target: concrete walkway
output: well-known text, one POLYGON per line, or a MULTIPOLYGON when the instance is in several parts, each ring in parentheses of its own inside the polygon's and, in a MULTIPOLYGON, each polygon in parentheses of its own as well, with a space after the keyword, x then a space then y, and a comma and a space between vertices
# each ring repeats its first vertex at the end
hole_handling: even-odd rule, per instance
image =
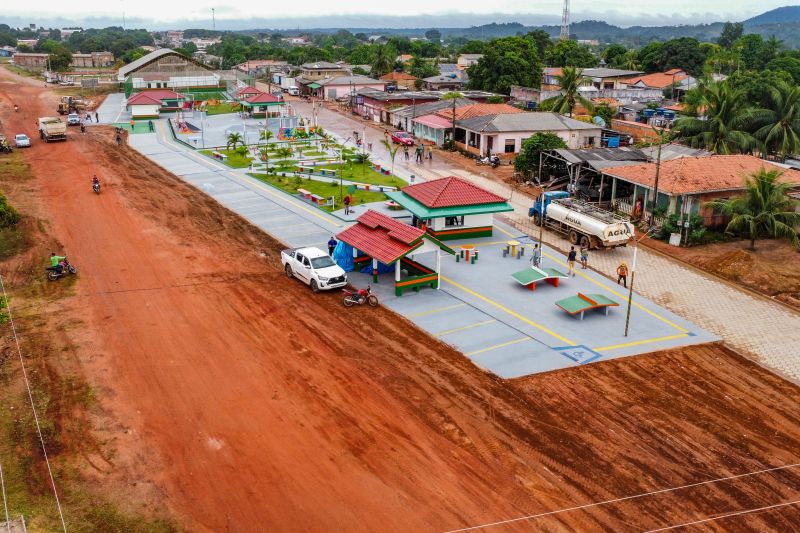
MULTIPOLYGON (((747 354, 762 364, 795 381, 800 381, 800 314, 768 299, 759 297, 650 251, 642 247, 639 251, 636 284, 637 292, 720 337, 738 351, 747 354)), ((421 165, 404 163, 396 164, 400 171, 413 172, 422 179, 434 179, 451 175, 461 176, 499 195, 508 198, 515 211, 507 216, 509 223, 526 234, 538 236, 538 228, 534 228, 526 213, 533 200, 502 183, 484 177, 464 168, 435 159, 421 165)), ((625 261, 631 266, 633 252, 632 248, 619 248, 612 250, 601 250, 591 253, 590 266, 612 279, 620 262, 625 261)), ((353 130, 362 131, 363 122, 323 108, 318 113, 320 125, 341 135, 351 135, 353 130)), ((387 158, 386 150, 378 141, 383 137, 383 133, 367 127, 367 139, 373 142, 373 155, 379 158, 387 158)), ((544 242, 562 250, 569 250, 569 243, 558 234, 545 231, 544 242)), ((310 116, 309 104, 296 103, 297 110, 310 116)))

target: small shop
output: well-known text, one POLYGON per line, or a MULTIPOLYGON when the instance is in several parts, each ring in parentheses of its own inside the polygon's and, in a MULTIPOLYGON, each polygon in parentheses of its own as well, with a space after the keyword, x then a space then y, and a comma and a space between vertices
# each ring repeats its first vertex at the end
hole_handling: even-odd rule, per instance
POLYGON ((455 251, 421 229, 409 225, 372 210, 368 210, 357 219, 356 223, 338 234, 339 245, 334 253, 334 260, 346 271, 371 271, 374 283, 379 283, 379 274, 393 272, 396 296, 400 296, 407 290, 419 291, 423 287, 438 289, 440 285, 441 261, 441 251, 454 256, 455 251), (434 266, 430 267, 418 262, 415 258, 425 254, 434 254, 434 266))
POLYGON ((413 214, 413 224, 437 239, 444 240, 485 237, 493 236, 493 214, 514 211, 506 199, 483 189, 461 178, 453 176, 408 186, 399 191, 386 193, 389 198, 413 214))

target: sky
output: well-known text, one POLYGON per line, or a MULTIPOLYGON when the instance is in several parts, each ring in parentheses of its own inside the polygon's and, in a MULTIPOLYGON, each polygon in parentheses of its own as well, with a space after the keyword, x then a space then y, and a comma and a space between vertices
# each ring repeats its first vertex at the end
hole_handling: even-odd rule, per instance
MULTIPOLYGON (((31 23, 46 26, 80 25, 91 26, 121 25, 124 11, 126 27, 146 27, 150 29, 193 27, 211 28, 211 9, 215 8, 217 29, 273 28, 278 29, 336 27, 460 27, 493 22, 520 22, 527 25, 560 23, 562 0, 445 0, 434 4, 428 0, 408 0, 380 3, 334 2, 322 0, 243 2, 235 4, 203 0, 165 4, 158 0, 82 0, 78 2, 65 2, 61 0, 38 0, 30 3, 9 1, 0 14, 0 21, 15 26, 31 23)), ((603 20, 620 26, 691 24, 729 20, 740 21, 787 3, 783 0, 702 0, 640 0, 629 4, 604 0, 571 0, 572 20, 603 20)))

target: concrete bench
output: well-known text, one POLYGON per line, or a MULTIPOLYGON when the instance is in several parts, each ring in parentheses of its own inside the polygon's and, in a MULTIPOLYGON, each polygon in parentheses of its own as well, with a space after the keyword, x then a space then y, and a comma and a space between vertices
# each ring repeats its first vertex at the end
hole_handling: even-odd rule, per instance
POLYGON ((535 292, 538 281, 543 281, 548 283, 558 288, 560 279, 568 279, 567 275, 553 268, 546 268, 542 269, 537 267, 531 267, 511 275, 517 282, 535 292))

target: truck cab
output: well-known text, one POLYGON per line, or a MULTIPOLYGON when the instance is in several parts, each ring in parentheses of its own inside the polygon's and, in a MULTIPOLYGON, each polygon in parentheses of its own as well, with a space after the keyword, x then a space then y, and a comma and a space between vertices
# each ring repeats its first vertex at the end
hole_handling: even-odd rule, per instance
POLYGON ((347 277, 345 271, 335 263, 331 257, 321 249, 314 247, 305 247, 285 250, 281 252, 281 260, 287 277, 292 278, 296 277, 310 286, 313 292, 343 287, 347 285, 347 277))
POLYGON ((565 191, 550 191, 546 192, 543 192, 529 209, 528 213, 529 217, 533 217, 537 225, 541 217, 547 215, 547 208, 551 201, 557 199, 564 199, 569 198, 569 193, 565 191))

